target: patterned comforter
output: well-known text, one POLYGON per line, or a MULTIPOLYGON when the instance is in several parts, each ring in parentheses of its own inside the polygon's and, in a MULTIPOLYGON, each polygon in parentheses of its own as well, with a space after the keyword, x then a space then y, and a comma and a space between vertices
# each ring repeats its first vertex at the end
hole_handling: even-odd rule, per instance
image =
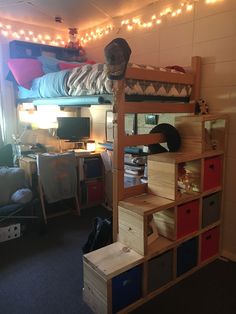
MULTIPOLYGON (((86 64, 81 67, 77 67, 71 70, 66 70, 57 72, 49 73, 37 79, 33 80, 31 91, 20 87, 18 95, 20 99, 31 98, 45 98, 74 96, 89 95, 111 94, 113 89, 113 81, 108 78, 108 70, 106 64, 86 64)), ((191 85, 177 84, 127 79, 125 83, 125 94, 132 97, 133 95, 161 97, 165 97, 186 98, 190 96, 191 90, 191 85)), ((163 68, 162 71, 174 71, 163 68)), ((129 66, 140 67, 131 63, 129 66)), ((156 68, 148 66, 147 69, 154 69, 156 68)))
MULTIPOLYGON (((67 81, 68 95, 73 96, 85 95, 104 94, 108 94, 112 93, 113 81, 108 78, 106 64, 96 64, 92 65, 86 65, 82 67, 78 68, 74 68, 70 73, 67 81)), ((159 82, 147 81, 128 79, 125 84, 125 94, 130 95, 156 96, 177 97, 186 97, 190 96, 191 90, 191 85, 179 84, 174 84, 159 82)), ((163 68, 160 69, 163 71, 174 71, 163 68)), ((134 64, 129 65, 135 67, 141 67, 134 64)), ((145 68, 152 69, 157 69, 149 66, 145 68)))

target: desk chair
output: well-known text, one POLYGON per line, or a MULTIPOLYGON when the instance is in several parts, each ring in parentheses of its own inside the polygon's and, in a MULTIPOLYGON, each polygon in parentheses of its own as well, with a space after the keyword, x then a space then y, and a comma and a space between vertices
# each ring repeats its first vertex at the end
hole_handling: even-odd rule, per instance
POLYGON ((38 182, 40 198, 45 222, 50 218, 61 215, 66 214, 74 210, 80 216, 80 211, 78 198, 77 193, 77 182, 76 159, 74 152, 58 154, 50 154, 46 153, 37 155, 37 166, 38 182), (67 204, 67 207, 50 214, 48 211, 47 205, 51 204, 55 202, 58 206, 63 204, 63 208, 67 204), (73 206, 68 209, 68 200, 70 199, 74 199, 75 206, 73 206), (67 202, 60 202, 62 201, 67 201, 67 202))

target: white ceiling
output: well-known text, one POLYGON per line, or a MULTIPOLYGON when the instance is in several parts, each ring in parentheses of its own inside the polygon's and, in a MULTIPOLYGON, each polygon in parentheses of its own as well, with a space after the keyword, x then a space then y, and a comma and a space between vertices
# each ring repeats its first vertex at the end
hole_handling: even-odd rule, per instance
POLYGON ((81 30, 89 28, 111 20, 112 18, 130 13, 154 2, 154 0, 29 0, 31 1, 23 0, 0 0, 0 17, 36 25, 49 27, 59 29, 66 29, 69 27, 75 27, 81 30), (55 23, 55 16, 59 16, 63 18, 63 23, 55 23))

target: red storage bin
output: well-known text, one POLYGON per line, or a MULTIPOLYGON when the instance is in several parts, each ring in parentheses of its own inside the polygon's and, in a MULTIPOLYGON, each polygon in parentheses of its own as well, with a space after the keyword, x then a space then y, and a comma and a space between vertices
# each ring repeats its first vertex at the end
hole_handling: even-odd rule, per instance
POLYGON ((215 228, 209 230, 203 233, 201 237, 201 262, 215 255, 219 252, 219 247, 220 231, 219 227, 215 227, 215 228))
POLYGON ((204 191, 217 187, 221 185, 221 180, 222 162, 222 158, 218 156, 217 157, 207 158, 205 159, 204 164, 204 180, 203 189, 204 191))
POLYGON ((195 200, 178 206, 177 209, 177 238, 180 238, 186 235, 198 230, 199 228, 199 200, 195 200))
POLYGON ((91 181, 87 182, 87 202, 90 203, 101 202, 103 199, 103 182, 98 180, 99 181, 91 181))

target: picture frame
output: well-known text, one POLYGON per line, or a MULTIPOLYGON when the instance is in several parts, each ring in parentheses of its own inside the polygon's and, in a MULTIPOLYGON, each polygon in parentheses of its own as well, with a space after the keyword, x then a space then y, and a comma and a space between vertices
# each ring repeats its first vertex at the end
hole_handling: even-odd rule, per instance
POLYGON ((157 125, 158 123, 158 119, 160 117, 156 114, 146 114, 145 117, 145 124, 152 125, 157 125))

